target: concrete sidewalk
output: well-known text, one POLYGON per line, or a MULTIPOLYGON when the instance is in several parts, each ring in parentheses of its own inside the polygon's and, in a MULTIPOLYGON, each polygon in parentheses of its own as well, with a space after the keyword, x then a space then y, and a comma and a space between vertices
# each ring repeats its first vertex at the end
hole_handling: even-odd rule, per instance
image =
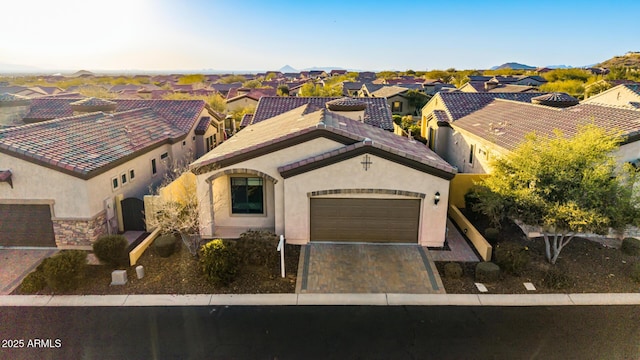
POLYGON ((272 305, 286 306, 295 305, 334 305, 423 306, 562 306, 585 305, 640 305, 640 293, 600 294, 528 294, 516 295, 482 294, 473 295, 459 294, 381 294, 245 294, 241 295, 229 294, 175 295, 91 295, 69 296, 17 295, 0 295, 0 306, 33 307, 49 306, 54 307, 72 306, 93 307, 105 307, 164 306, 239 306, 272 305))

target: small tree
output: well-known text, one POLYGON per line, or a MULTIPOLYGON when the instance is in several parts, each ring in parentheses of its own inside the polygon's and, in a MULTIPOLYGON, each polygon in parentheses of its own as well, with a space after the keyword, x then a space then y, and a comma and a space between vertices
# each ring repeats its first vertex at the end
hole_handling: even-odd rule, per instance
POLYGON ((610 229, 621 230, 627 225, 640 223, 640 207, 636 206, 638 197, 634 190, 637 174, 628 167, 620 169, 613 154, 622 140, 621 135, 592 125, 581 127, 573 138, 565 138, 560 131, 555 131, 555 136, 547 138, 530 133, 519 147, 507 155, 492 161, 493 172, 480 183, 481 191, 477 192, 479 200, 477 208, 496 220, 504 216, 520 220, 526 224, 540 227, 544 237, 546 257, 550 263, 555 264, 563 248, 574 238, 575 234, 589 232, 605 235, 610 229))

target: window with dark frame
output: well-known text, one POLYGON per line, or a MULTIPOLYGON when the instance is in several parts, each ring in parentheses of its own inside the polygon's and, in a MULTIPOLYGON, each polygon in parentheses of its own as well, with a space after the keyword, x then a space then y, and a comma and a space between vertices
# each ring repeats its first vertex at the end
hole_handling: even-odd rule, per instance
POLYGON ((151 162, 152 169, 152 173, 154 176, 157 172, 156 159, 152 159, 151 162))
POLYGON ((161 153, 160 159, 163 160, 167 158, 168 158, 168 153, 166 152, 162 154, 161 153))
POLYGON ((469 164, 473 164, 474 162, 474 157, 476 146, 475 144, 470 146, 469 157, 469 164))
POLYGON ((135 172, 132 168, 130 171, 129 169, 129 178, 130 180, 134 180, 135 176, 135 172))
POLYGON ((121 184, 124 185, 127 183, 127 177, 126 173, 122 173, 124 174, 121 174, 121 184))
POLYGON ((435 151, 435 145, 436 133, 436 129, 432 127, 429 127, 428 132, 428 147, 433 151, 435 151))
POLYGON ((396 101, 392 102, 392 112, 401 112, 402 110, 402 105, 403 105, 401 101, 396 101))
POLYGON ((264 196, 263 179, 258 177, 232 177, 231 182, 232 214, 264 214, 264 196))
POLYGON ((119 187, 118 178, 116 177, 112 179, 112 187, 113 189, 117 189, 119 187))

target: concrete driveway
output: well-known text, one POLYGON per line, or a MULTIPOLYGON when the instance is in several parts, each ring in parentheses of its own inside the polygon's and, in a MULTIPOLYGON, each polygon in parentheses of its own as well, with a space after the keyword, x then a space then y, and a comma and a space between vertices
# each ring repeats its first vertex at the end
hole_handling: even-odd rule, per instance
POLYGON ((417 245, 338 244, 318 243, 312 243, 302 248, 296 288, 296 292, 301 293, 407 293, 430 294, 445 293, 443 285, 428 249, 417 245))
POLYGON ((0 250, 0 295, 6 295, 11 293, 15 288, 19 286, 23 278, 37 267, 44 258, 49 257, 56 253, 59 250, 50 248, 44 249, 18 249, 6 248, 0 250))

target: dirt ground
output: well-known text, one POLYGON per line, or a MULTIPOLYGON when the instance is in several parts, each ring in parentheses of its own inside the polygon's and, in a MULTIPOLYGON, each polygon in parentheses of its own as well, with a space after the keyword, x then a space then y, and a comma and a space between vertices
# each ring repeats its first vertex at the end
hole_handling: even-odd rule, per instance
MULTIPOLYGON (((501 280, 491 283, 484 283, 490 293, 505 294, 511 293, 516 294, 528 293, 523 284, 525 282, 532 282, 537 289, 534 293, 635 293, 640 291, 640 283, 635 282, 630 276, 634 263, 640 263, 640 256, 628 256, 618 249, 607 247, 595 241, 581 238, 574 238, 562 251, 556 265, 550 265, 545 258, 544 242, 542 238, 527 239, 518 226, 510 222, 504 222, 496 243, 511 241, 527 247, 531 263, 519 277, 502 272, 501 280), (554 286, 552 280, 544 277, 550 270, 564 275, 564 286, 554 286)), ((475 267, 476 263, 463 263, 463 277, 459 279, 449 279, 444 276, 444 263, 436 263, 447 293, 461 293, 474 294, 479 292, 474 284, 475 267)), ((470 212, 464 212, 482 234, 489 225, 487 220, 470 212)))

